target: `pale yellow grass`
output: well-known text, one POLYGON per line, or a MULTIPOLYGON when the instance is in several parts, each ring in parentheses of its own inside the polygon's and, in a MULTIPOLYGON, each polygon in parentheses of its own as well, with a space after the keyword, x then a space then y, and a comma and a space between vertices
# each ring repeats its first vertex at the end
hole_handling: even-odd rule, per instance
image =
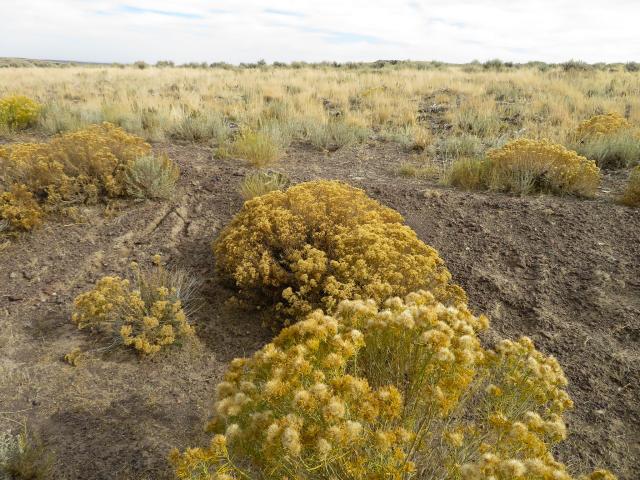
POLYGON ((488 148, 518 137, 545 138, 565 144, 580 121, 598 113, 616 112, 625 115, 631 123, 640 124, 640 75, 625 71, 610 72, 566 73, 554 68, 544 73, 531 67, 504 71, 470 71, 461 67, 449 66, 441 69, 423 70, 408 68, 391 70, 314 68, 245 69, 133 68, 0 68, 0 97, 11 94, 25 94, 45 105, 38 127, 47 133, 76 129, 90 123, 110 121, 150 140, 176 139, 222 145, 231 141, 238 128, 262 133, 283 149, 293 141, 305 141, 321 149, 330 149, 371 138, 383 138, 423 149, 430 143, 437 155, 437 143, 445 137, 475 137, 474 141, 488 148), (437 122, 451 124, 444 130, 437 122))

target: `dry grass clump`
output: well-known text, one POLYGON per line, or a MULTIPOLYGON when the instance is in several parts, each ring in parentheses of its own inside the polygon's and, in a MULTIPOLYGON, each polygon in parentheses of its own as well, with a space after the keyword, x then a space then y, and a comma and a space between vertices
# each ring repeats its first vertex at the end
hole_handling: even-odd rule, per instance
POLYGON ((640 207, 640 166, 633 168, 630 174, 626 188, 624 193, 620 200, 621 203, 629 206, 636 207, 640 207))
POLYGON ((24 129, 34 124, 37 120, 41 110, 42 106, 33 100, 25 96, 17 95, 0 98, 0 127, 4 127, 10 130, 17 130, 24 129))
POLYGON ((289 178, 285 175, 277 172, 263 172, 262 171, 249 173, 243 180, 240 187, 240 193, 245 200, 248 200, 275 190, 282 190, 289 186, 290 182, 289 178))
POLYGON ((364 127, 333 119, 323 122, 314 121, 306 124, 304 128, 304 138, 314 147, 323 151, 335 151, 343 147, 364 141, 368 137, 370 132, 364 127))
POLYGON ((461 296, 460 288, 450 284, 450 275, 436 251, 422 242, 410 228, 403 224, 402 216, 367 196, 363 191, 335 181, 316 181, 293 186, 284 192, 274 191, 247 201, 240 212, 224 230, 213 245, 219 273, 234 283, 242 295, 261 305, 274 305, 283 317, 293 317, 305 314, 319 307, 331 312, 342 299, 370 298, 379 301, 394 295, 402 295, 419 288, 428 288, 444 301, 458 301, 461 296))
POLYGON ((279 159, 282 153, 281 148, 270 136, 262 132, 257 132, 250 130, 244 130, 230 142, 218 149, 218 154, 223 157, 236 157, 244 159, 250 162, 254 167, 264 167, 274 162, 279 159))
POLYGON ((164 267, 159 256, 154 256, 154 268, 149 271, 143 270, 136 264, 132 264, 134 276, 133 284, 129 280, 111 276, 100 278, 93 289, 76 297, 72 319, 79 329, 89 328, 113 336, 113 342, 107 348, 120 344, 130 346, 140 353, 149 355, 156 353, 164 347, 175 344, 181 340, 193 336, 194 328, 187 319, 187 313, 193 299, 195 284, 187 275, 180 271, 171 271, 164 267))
POLYGON ((480 139, 472 135, 465 134, 458 136, 449 136, 443 138, 431 146, 431 154, 438 155, 446 161, 450 162, 462 158, 475 158, 479 157, 484 153, 485 149, 480 139))
MULTIPOLYGON (((553 458, 552 447, 567 436, 562 414, 573 405, 565 389, 567 381, 557 361, 538 352, 529 338, 500 342, 494 351, 483 348, 476 334, 488 326, 486 317, 474 317, 464 305, 445 307, 429 292, 421 291, 388 300, 379 308, 374 301, 343 301, 331 317, 317 310, 302 321, 286 329, 251 358, 234 360, 218 388, 214 417, 208 428, 215 434, 209 447, 171 453, 177 476, 182 479, 294 478, 306 479, 439 479, 443 478, 484 479, 546 479, 569 480, 574 478, 564 465, 553 458)), ((609 472, 598 471, 586 478, 615 478, 609 472)))
POLYGON ((44 446, 41 440, 30 432, 24 427, 22 432, 16 435, 6 432, 0 434, 0 479, 5 480, 47 480, 51 478, 51 472, 54 462, 53 455, 44 446))
POLYGON ((440 177, 442 168, 439 166, 431 162, 426 162, 419 164, 404 162, 397 168, 397 174, 404 177, 436 179, 440 177))
POLYGON ((19 143, 0 146, 0 179, 11 188, 3 194, 3 218, 12 217, 11 223, 18 229, 28 230, 37 224, 34 212, 40 207, 46 211, 64 211, 67 206, 76 203, 95 203, 102 198, 128 196, 152 198, 168 198, 174 189, 179 173, 178 167, 165 156, 155 158, 150 155, 151 147, 140 138, 126 133, 123 129, 104 122, 75 132, 60 135, 45 143, 19 143))
POLYGON ((522 194, 540 193, 567 194, 588 197, 595 195, 600 179, 599 170, 594 161, 581 156, 575 152, 546 140, 517 139, 508 143, 502 147, 489 151, 484 160, 466 160, 452 165, 447 179, 451 185, 467 188, 474 188, 522 194))
POLYGON ((230 133, 229 127, 225 124, 224 119, 219 113, 202 110, 190 110, 192 111, 182 113, 182 117, 168 132, 169 136, 174 139, 188 141, 204 143, 208 142, 217 143, 221 143, 225 141, 230 133))

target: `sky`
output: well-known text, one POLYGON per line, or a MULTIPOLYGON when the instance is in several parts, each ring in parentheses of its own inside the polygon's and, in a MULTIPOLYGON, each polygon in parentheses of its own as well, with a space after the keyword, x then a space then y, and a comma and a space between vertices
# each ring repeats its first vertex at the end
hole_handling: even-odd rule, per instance
POLYGON ((122 62, 172 60, 177 63, 222 61, 232 63, 265 61, 372 61, 380 59, 436 60, 458 63, 497 58, 507 61, 524 62, 534 60, 560 62, 572 59, 594 62, 640 61, 640 0, 273 0, 269 1, 247 0, 0 0, 0 57, 13 57, 100 62, 122 62))

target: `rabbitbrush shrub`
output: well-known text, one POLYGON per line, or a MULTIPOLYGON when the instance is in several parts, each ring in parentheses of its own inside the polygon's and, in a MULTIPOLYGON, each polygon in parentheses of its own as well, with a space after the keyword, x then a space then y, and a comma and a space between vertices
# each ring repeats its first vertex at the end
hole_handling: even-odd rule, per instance
POLYGON ((436 251, 421 241, 409 227, 403 224, 402 216, 367 196, 363 191, 335 181, 314 181, 293 186, 285 191, 274 191, 247 201, 241 210, 213 244, 219 274, 233 282, 245 298, 262 305, 273 305, 282 316, 290 318, 305 314, 318 307, 330 311, 343 299, 371 299, 381 301, 391 296, 402 295, 421 288, 429 289, 444 302, 455 302, 464 298, 460 288, 450 283, 451 276, 436 251))
POLYGON ((41 224, 42 211, 39 205, 25 185, 17 184, 13 184, 8 192, 0 192, 0 219, 6 221, 10 230, 28 231, 36 227, 41 224))
MULTIPOLYGON (((93 125, 81 130, 57 136, 47 143, 20 143, 0 146, 0 180, 10 186, 10 193, 3 193, 3 205, 9 204, 16 208, 16 202, 29 209, 21 217, 32 217, 35 209, 33 202, 27 199, 27 190, 45 211, 64 211, 64 206, 79 202, 94 203, 103 198, 127 196, 154 198, 168 198, 172 192, 179 174, 178 167, 165 156, 157 158, 150 155, 151 147, 144 140, 108 123, 93 125), (15 189, 21 190, 21 201, 15 199, 15 189)), ((12 221, 13 226, 19 229, 30 229, 33 225, 12 221)))
POLYGON ((539 193, 566 194, 588 197, 595 195, 600 179, 600 172, 595 162, 579 155, 575 152, 546 140, 516 139, 499 148, 488 151, 485 160, 465 160, 452 165, 448 177, 450 184, 464 188, 486 189, 521 194, 539 193))
POLYGON ((581 155, 596 161, 601 168, 620 168, 634 165, 640 162, 640 135, 625 118, 617 114, 596 115, 581 123, 577 129, 575 135, 576 141, 574 147, 581 155))
MULTIPOLYGON (((476 334, 488 326, 487 318, 473 316, 465 305, 444 306, 430 292, 420 291, 401 298, 388 299, 379 309, 374 301, 343 301, 331 317, 317 310, 300 322, 281 331, 277 337, 250 358, 234 359, 218 388, 214 416, 208 428, 214 435, 209 447, 188 449, 182 454, 175 450, 170 456, 179 478, 192 480, 219 479, 404 479, 569 480, 575 478, 552 454, 552 447, 567 436, 562 413, 573 405, 565 389, 567 381, 557 361, 538 352, 529 338, 499 342, 494 350, 483 348, 476 334)), ((609 472, 597 471, 583 479, 615 479, 609 472)))
POLYGON ((13 130, 23 129, 32 125, 37 119, 42 108, 40 104, 25 96, 17 95, 0 99, 0 127, 6 127, 13 130))
POLYGON ((582 140, 599 135, 608 135, 622 130, 631 128, 631 124, 623 117, 616 113, 608 113, 610 114, 597 115, 580 123, 576 131, 576 136, 582 140))
POLYGON ((3 174, 9 181, 23 183, 39 198, 44 198, 47 204, 54 205, 63 201, 76 200, 80 197, 85 200, 97 200, 100 196, 116 197, 126 194, 126 173, 137 158, 149 154, 150 146, 140 138, 129 134, 114 125, 105 123, 55 137, 49 143, 36 143, 16 144, 0 147, 0 164, 3 174))
POLYGON ((90 328, 111 336, 114 340, 109 347, 119 344, 130 346, 140 353, 149 355, 156 353, 162 348, 173 344, 194 334, 194 327, 188 322, 186 310, 192 297, 194 285, 184 273, 167 270, 161 263, 160 256, 154 256, 154 268, 150 271, 142 270, 136 263, 132 264, 134 275, 134 282, 115 276, 107 276, 100 279, 93 289, 76 297, 72 319, 79 329, 90 328))

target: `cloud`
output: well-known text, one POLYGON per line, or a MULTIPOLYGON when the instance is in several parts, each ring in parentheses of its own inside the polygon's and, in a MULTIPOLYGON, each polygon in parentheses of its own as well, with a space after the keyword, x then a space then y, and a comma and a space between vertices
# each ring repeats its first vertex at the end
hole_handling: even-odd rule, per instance
POLYGON ((189 19, 201 19, 205 18, 204 15, 191 13, 173 11, 169 11, 146 8, 141 8, 129 5, 121 5, 118 10, 123 13, 144 14, 159 15, 166 16, 189 19))
POLYGON ((129 62, 142 59, 151 63, 164 58, 178 62, 201 61, 251 62, 263 58, 268 61, 369 61, 386 58, 464 62, 494 58, 522 62, 534 59, 557 62, 575 58, 590 62, 640 60, 636 18, 640 18, 640 2, 629 0, 539 0, 532 2, 505 0, 326 0, 322 2, 302 2, 289 0, 156 0, 0 0, 3 29, 0 39, 0 55, 110 62, 129 62))
POLYGON ((297 17, 300 18, 305 16, 303 13, 292 11, 267 8, 268 9, 264 9, 264 12, 268 14, 283 16, 297 17))

